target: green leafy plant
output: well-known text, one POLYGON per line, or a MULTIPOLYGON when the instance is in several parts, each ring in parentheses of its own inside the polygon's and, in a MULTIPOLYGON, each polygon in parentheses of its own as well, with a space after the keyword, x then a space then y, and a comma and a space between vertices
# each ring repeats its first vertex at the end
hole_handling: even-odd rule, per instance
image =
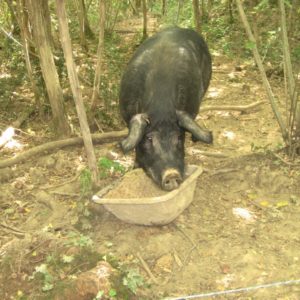
POLYGON ((43 282, 42 291, 45 292, 52 290, 54 286, 53 281, 53 277, 49 272, 47 266, 47 264, 42 264, 38 266, 36 266, 35 270, 32 275, 29 279, 31 279, 35 278, 39 273, 42 277, 43 282))
POLYGON ((104 291, 101 290, 97 293, 96 298, 95 296, 93 300, 98 300, 102 299, 103 294, 104 296, 104 291))
POLYGON ((115 289, 110 289, 109 291, 109 295, 111 298, 115 298, 117 295, 117 293, 115 289))
POLYGON ((123 285, 127 287, 132 293, 136 294, 137 288, 143 286, 144 284, 144 280, 137 270, 131 269, 133 270, 129 270, 126 275, 123 279, 123 285))
POLYGON ((125 167, 123 166, 119 163, 111 160, 105 157, 101 158, 100 158, 98 162, 99 174, 100 178, 103 179, 112 176, 119 176, 124 174, 125 172, 125 167))
POLYGON ((92 191, 92 178, 90 170, 86 168, 81 171, 80 178, 80 187, 82 195, 85 195, 92 191))
POLYGON ((91 238, 82 234, 76 233, 77 232, 72 232, 68 234, 68 239, 66 243, 67 245, 71 245, 81 247, 79 248, 89 247, 93 245, 93 242, 91 238))

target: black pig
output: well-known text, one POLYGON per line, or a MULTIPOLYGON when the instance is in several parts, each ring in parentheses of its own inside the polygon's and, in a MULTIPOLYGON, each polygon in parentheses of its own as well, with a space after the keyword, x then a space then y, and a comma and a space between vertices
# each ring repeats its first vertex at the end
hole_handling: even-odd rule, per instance
POLYGON ((208 87, 211 77, 211 57, 206 44, 202 37, 193 30, 175 27, 164 30, 156 34, 144 42, 137 50, 130 61, 121 80, 120 95, 120 108, 121 114, 129 128, 129 135, 120 143, 124 152, 136 149, 136 163, 145 170, 148 175, 165 190, 172 190, 178 187, 183 180, 184 166, 184 151, 185 131, 190 131, 193 141, 201 141, 207 143, 212 143, 212 133, 200 127, 194 120, 198 112, 201 101, 208 87))

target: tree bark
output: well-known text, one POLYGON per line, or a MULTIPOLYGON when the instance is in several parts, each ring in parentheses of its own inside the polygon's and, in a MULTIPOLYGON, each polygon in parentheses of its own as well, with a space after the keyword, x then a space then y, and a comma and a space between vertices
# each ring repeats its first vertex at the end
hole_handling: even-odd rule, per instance
POLYGON ((82 3, 82 0, 76 0, 77 12, 79 20, 79 25, 80 39, 80 43, 84 50, 87 51, 88 48, 87 47, 86 34, 84 18, 84 11, 82 3))
POLYGON ((23 46, 23 50, 26 66, 28 76, 31 86, 32 90, 34 94, 35 102, 38 108, 40 118, 44 117, 43 116, 43 110, 42 103, 40 95, 34 75, 32 70, 32 66, 29 53, 29 45, 28 41, 26 37, 26 29, 28 25, 27 22, 28 21, 24 13, 24 7, 21 2, 23 1, 19 1, 17 2, 16 13, 17 17, 19 21, 19 24, 22 42, 23 46))
POLYGON ((29 7, 28 0, 26 5, 26 0, 20 0, 21 2, 22 9, 23 13, 23 18, 24 18, 23 22, 24 26, 24 30, 26 39, 29 43, 32 48, 36 48, 35 47, 33 40, 34 39, 32 33, 29 29, 30 24, 29 19, 29 7))
POLYGON ((86 7, 85 2, 84 0, 76 0, 78 16, 79 20, 80 28, 80 39, 82 47, 86 50, 87 50, 87 38, 91 38, 92 39, 94 38, 94 34, 89 24, 86 7))
POLYGON ((46 0, 27 0, 27 7, 30 8, 30 17, 37 49, 38 49, 39 56, 41 68, 47 91, 52 111, 53 117, 54 129, 59 136, 67 136, 69 133, 69 127, 64 113, 62 88, 61 88, 58 75, 50 45, 45 31, 46 25, 43 16, 41 1, 48 1, 46 0))
POLYGON ((97 53, 97 63, 95 73, 93 90, 91 107, 92 112, 94 112, 98 102, 99 102, 100 98, 100 93, 99 95, 100 89, 101 77, 102 65, 102 61, 104 45, 105 22, 105 0, 99 0, 99 37, 97 53))
POLYGON ((48 0, 42 0, 41 3, 42 7, 42 11, 45 24, 45 29, 46 37, 50 44, 53 49, 54 47, 54 42, 52 34, 51 18, 50 13, 49 5, 48 0))
POLYGON ((143 39, 146 39, 148 35, 147 32, 147 7, 146 0, 142 0, 143 16, 143 39))
POLYGON ((176 15, 176 24, 178 24, 181 10, 183 4, 183 0, 178 0, 177 17, 176 15))
POLYGON ((164 16, 166 13, 166 0, 162 0, 162 15, 164 16))
POLYGON ((141 7, 141 0, 135 0, 135 6, 138 11, 141 7))
POLYGON ((287 102, 289 98, 290 109, 289 126, 289 145, 291 146, 293 141, 291 140, 295 137, 299 139, 300 137, 300 109, 299 104, 297 100, 298 98, 294 75, 292 65, 290 53, 290 49, 289 45, 287 29, 285 8, 283 0, 278 0, 281 16, 281 26, 283 49, 283 60, 284 64, 285 76, 287 84, 288 95, 287 96, 287 102))
POLYGON ((83 11, 84 23, 84 27, 86 34, 87 37, 92 39, 94 38, 94 34, 90 26, 88 18, 87 9, 85 4, 85 0, 81 0, 83 11))
POLYGON ((200 15, 199 0, 193 0, 193 4, 194 18, 194 22, 196 30, 199 33, 201 33, 201 26, 200 15))
POLYGON ((98 180, 98 172, 96 160, 92 140, 82 99, 81 91, 75 65, 73 59, 71 41, 69 34, 69 30, 65 8, 64 0, 56 0, 57 13, 59 24, 60 37, 63 49, 65 59, 66 63, 71 87, 73 95, 80 124, 82 135, 87 156, 88 164, 90 170, 92 174, 92 180, 95 186, 98 180))
POLYGON ((285 124, 284 124, 280 113, 275 103, 275 98, 268 80, 265 72, 261 58, 259 54, 255 39, 252 32, 246 16, 241 2, 240 0, 236 0, 237 5, 240 16, 241 19, 244 25, 246 32, 251 43, 253 43, 253 47, 252 51, 259 70, 261 74, 263 83, 267 93, 272 109, 280 127, 282 136, 285 142, 287 142, 287 138, 288 138, 285 124))
POLYGON ((12 0, 5 0, 5 2, 6 2, 10 12, 12 27, 13 28, 12 33, 14 34, 18 34, 20 31, 19 22, 18 24, 17 18, 15 12, 15 6, 12 0))

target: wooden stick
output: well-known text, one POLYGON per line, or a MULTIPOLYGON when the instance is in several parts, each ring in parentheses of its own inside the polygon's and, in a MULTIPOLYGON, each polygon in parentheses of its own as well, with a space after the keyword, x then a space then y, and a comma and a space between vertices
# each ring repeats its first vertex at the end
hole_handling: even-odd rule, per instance
POLYGON ((228 110, 237 111, 246 112, 251 109, 261 105, 265 103, 264 101, 258 101, 248 105, 234 106, 229 105, 221 106, 205 106, 202 108, 200 108, 200 112, 202 113, 202 112, 214 110, 223 111, 228 110))
POLYGON ((156 284, 159 284, 158 281, 151 271, 148 265, 144 260, 138 252, 137 255, 137 256, 141 263, 143 267, 149 276, 152 281, 156 284))

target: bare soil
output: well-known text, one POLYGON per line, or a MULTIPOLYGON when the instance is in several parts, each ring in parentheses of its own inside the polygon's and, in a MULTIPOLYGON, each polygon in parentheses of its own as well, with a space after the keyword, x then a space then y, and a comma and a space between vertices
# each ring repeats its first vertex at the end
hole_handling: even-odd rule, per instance
MULTIPOLYGON (((300 160, 290 161, 280 148, 282 144, 281 134, 269 104, 259 75, 251 62, 241 64, 212 51, 214 66, 213 77, 203 105, 245 105, 260 100, 266 103, 244 114, 234 111, 210 111, 199 114, 198 121, 204 123, 214 134, 214 145, 193 144, 187 136, 186 163, 202 164, 206 171, 199 177, 193 202, 172 224, 160 227, 146 227, 122 223, 100 205, 93 204, 80 194, 79 172, 86 163, 83 148, 69 148, 39 157, 34 157, 24 164, 0 170, 0 265, 0 299, 55 299, 41 289, 37 282, 33 285, 30 277, 38 265, 45 263, 49 254, 68 255, 84 255, 73 250, 79 245, 65 244, 70 231, 90 237, 93 242, 92 251, 113 257, 128 268, 137 269, 144 278, 146 284, 139 288, 136 295, 128 299, 158 299, 234 289, 282 281, 300 279, 300 175, 300 160)), ((214 299, 265 299, 295 300, 300 299, 300 285, 290 285, 219 296, 214 299)), ((45 131, 38 131, 39 125, 29 123, 26 130, 31 127, 36 132, 34 136, 20 132, 14 137, 24 148, 0 149, 1 160, 12 156, 39 143, 45 131)), ((92 256, 86 255, 83 260, 67 271, 64 266, 50 269, 56 278, 54 285, 67 278, 71 274, 78 274, 96 265, 84 263, 92 256)), ((95 147, 97 157, 108 156, 117 151, 114 143, 95 147)), ((272 81, 280 107, 284 108, 283 93, 277 81, 272 81)), ((122 163, 132 161, 132 156, 124 157, 119 153, 116 157, 122 163)), ((103 188, 117 179, 112 177, 102 180, 103 188)), ((3 116, 1 126, 9 126, 10 122, 3 116)), ((117 295, 115 299, 126 299, 117 295)), ((126 43, 131 37, 126 35, 126 43)))

